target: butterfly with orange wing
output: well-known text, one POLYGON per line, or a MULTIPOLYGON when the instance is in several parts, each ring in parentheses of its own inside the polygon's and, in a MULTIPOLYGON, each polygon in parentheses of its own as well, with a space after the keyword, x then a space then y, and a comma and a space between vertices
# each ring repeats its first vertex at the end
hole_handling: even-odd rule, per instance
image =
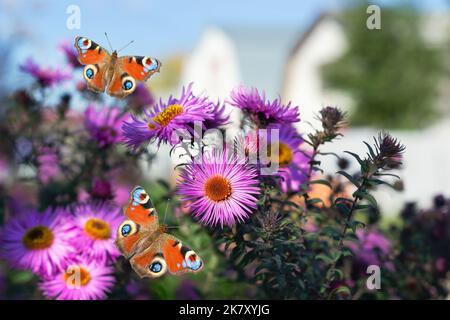
POLYGON ((135 91, 137 81, 145 81, 152 75, 160 70, 161 62, 155 58, 144 56, 125 56, 119 57, 116 50, 111 54, 106 50, 93 41, 85 37, 76 37, 74 45, 77 50, 79 62, 84 65, 83 74, 89 89, 96 92, 106 92, 113 97, 123 98, 135 91))
POLYGON ((131 265, 136 272, 141 278, 145 277, 156 278, 164 275, 167 271, 172 274, 177 275, 189 272, 199 272, 203 267, 203 263, 200 257, 192 250, 175 237, 166 233, 167 227, 159 224, 157 213, 147 192, 141 187, 137 185, 130 194, 130 199, 128 204, 123 211, 127 219, 122 222, 117 231, 116 245, 119 249, 125 258, 129 259, 131 265))

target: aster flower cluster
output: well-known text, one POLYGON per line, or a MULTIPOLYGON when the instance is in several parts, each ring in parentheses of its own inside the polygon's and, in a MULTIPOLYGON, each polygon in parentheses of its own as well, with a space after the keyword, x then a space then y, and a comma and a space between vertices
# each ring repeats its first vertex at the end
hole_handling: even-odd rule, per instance
POLYGON ((114 244, 115 231, 122 219, 119 208, 104 203, 102 204, 79 204, 70 209, 57 208, 53 210, 49 209, 42 213, 31 210, 26 210, 19 216, 13 218, 2 228, 0 240, 1 248, 1 256, 7 260, 15 268, 29 270, 39 276, 41 280, 39 285, 45 297, 67 300, 104 299, 115 283, 112 264, 120 254, 114 244))
POLYGON ((229 118, 223 114, 224 109, 210 101, 206 96, 197 96, 192 92, 192 83, 185 88, 183 87, 180 98, 176 98, 171 95, 165 103, 161 99, 154 107, 144 110, 142 118, 132 115, 132 121, 124 123, 122 128, 125 138, 125 143, 131 150, 136 150, 144 144, 155 141, 159 145, 163 143, 175 145, 181 142, 183 133, 195 134, 194 126, 198 124, 203 131, 224 125, 229 118))
MULTIPOLYGON (((404 226, 392 233, 380 227, 377 203, 371 191, 392 181, 383 180, 387 171, 400 168, 405 148, 397 139, 382 131, 369 145, 365 157, 347 151, 360 166, 356 172, 348 173, 350 160, 337 155, 340 171, 335 175, 323 175, 321 166, 322 146, 341 136, 345 125, 345 113, 334 107, 325 107, 319 113, 320 128, 307 136, 297 130, 301 109, 290 102, 267 99, 265 92, 255 88, 237 87, 222 101, 213 101, 205 94, 197 94, 192 83, 182 88, 180 96, 156 100, 146 85, 141 82, 133 94, 108 106, 104 95, 86 91, 85 82, 67 84, 78 90, 62 93, 59 99, 46 99, 47 94, 61 94, 51 89, 67 80, 62 70, 43 68, 30 60, 21 67, 40 84, 18 90, 5 105, 5 117, 0 117, 0 130, 7 138, 0 141, 0 164, 14 174, 0 179, 0 215, 4 221, 0 230, 0 256, 7 264, 0 263, 0 292, 17 290, 21 293, 14 297, 30 297, 37 285, 42 296, 52 299, 139 299, 168 297, 187 298, 257 298, 300 299, 402 297, 444 297, 446 292, 441 284, 448 267, 448 199, 435 198, 435 209, 419 212, 410 206, 403 211, 404 226), (180 225, 179 229, 169 231, 201 255, 208 269, 186 278, 171 276, 169 287, 163 278, 147 282, 138 280, 128 262, 122 261, 114 243, 117 229, 123 218, 120 208, 129 201, 129 191, 137 184, 149 185, 153 201, 161 216, 166 207, 168 224, 180 225), (145 148, 146 144, 167 145, 172 148, 170 157, 178 147, 200 151, 183 155, 182 164, 175 166, 175 179, 147 181, 137 161, 155 159, 157 153, 145 148), (388 289, 373 293, 365 291, 366 267, 374 264, 382 268, 388 289), (22 277, 32 277, 25 286, 11 285, 9 268, 3 275, 6 264, 22 277), (227 129, 233 125, 228 111, 235 109, 243 120, 233 127, 233 137, 227 136, 227 129), (225 136, 223 145, 209 144, 211 135, 215 138, 225 136), (396 280, 395 273, 411 270, 403 282, 396 280), (417 288, 417 294, 408 294, 397 288, 417 288), (79 103, 86 108, 81 112, 71 106, 79 103), (210 285, 211 274, 216 282, 226 285, 210 285)), ((60 47, 74 76, 81 71, 72 47, 64 42, 60 47)))

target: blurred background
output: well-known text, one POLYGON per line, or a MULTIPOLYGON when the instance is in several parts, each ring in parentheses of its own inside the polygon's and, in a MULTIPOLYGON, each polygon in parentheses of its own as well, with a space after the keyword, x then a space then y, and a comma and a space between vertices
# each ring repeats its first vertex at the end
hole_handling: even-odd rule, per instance
MULTIPOLYGON (((133 39, 135 41, 120 54, 151 55, 163 61, 163 72, 147 83, 156 98, 178 93, 183 85, 194 82, 195 91, 204 92, 216 99, 226 99, 231 89, 240 84, 264 89, 269 99, 279 98, 300 106, 302 123, 299 127, 305 134, 311 130, 309 123, 316 124, 315 115, 324 105, 338 106, 350 114, 350 125, 342 141, 329 146, 329 151, 341 153, 345 149, 363 153, 362 140, 367 140, 381 129, 388 129, 406 145, 405 164, 402 174, 404 192, 400 195, 383 189, 376 195, 386 215, 395 215, 406 201, 414 200, 425 206, 436 193, 450 194, 450 160, 450 105, 450 21, 449 2, 444 0, 412 1, 375 1, 381 9, 381 30, 369 30, 366 25, 369 4, 364 1, 321 0, 317 1, 231 1, 215 3, 201 0, 189 3, 178 1, 52 1, 36 0, 22 1, 0 0, 0 19, 1 95, 32 81, 17 66, 30 56, 43 65, 64 66, 64 57, 56 45, 64 40, 71 42, 76 35, 87 36, 108 49, 104 32, 108 32, 113 48, 118 49, 133 39), (70 29, 66 23, 74 12, 79 12, 80 28, 70 29)), ((172 171, 172 166, 162 154, 155 171, 146 171, 149 177, 167 177, 172 171)), ((324 160, 327 172, 337 171, 333 160, 324 160)), ((83 110, 86 106, 81 101, 72 108, 83 110)))

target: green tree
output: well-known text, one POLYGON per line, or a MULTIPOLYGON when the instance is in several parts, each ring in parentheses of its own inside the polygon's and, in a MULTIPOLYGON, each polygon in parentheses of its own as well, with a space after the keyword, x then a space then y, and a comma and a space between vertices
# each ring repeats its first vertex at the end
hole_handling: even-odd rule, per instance
POLYGON ((442 67, 440 50, 428 46, 421 35, 421 17, 417 11, 410 7, 390 7, 381 9, 381 29, 370 30, 366 26, 366 21, 369 15, 366 11, 368 3, 356 6, 347 11, 340 17, 349 42, 349 49, 340 59, 323 67, 323 73, 326 85, 332 88, 349 92, 355 101, 355 109, 351 115, 351 124, 358 126, 373 126, 377 127, 411 129, 428 125, 437 115, 435 104, 442 67))

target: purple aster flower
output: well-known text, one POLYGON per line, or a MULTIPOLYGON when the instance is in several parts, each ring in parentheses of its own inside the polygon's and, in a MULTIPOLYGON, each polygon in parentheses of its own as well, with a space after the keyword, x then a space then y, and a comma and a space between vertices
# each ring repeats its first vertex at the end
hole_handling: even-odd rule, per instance
POLYGON ((102 265, 95 261, 91 261, 87 259, 80 259, 69 264, 64 270, 55 275, 51 278, 43 280, 39 286, 43 293, 48 298, 53 298, 59 300, 94 300, 105 299, 115 283, 115 279, 113 275, 114 270, 112 266, 102 265))
POLYGON ((222 104, 219 102, 215 104, 214 103, 210 104, 207 109, 207 113, 211 115, 211 117, 207 117, 204 122, 205 127, 206 129, 210 129, 219 128, 229 124, 229 121, 230 115, 225 115, 225 104, 222 104))
POLYGON ((113 194, 111 183, 107 180, 101 179, 94 177, 92 181, 90 193, 91 195, 94 199, 106 200, 110 200, 115 197, 114 196, 114 192, 113 194))
POLYGON ((120 208, 116 207, 109 203, 101 203, 99 204, 79 204, 74 209, 74 222, 77 231, 77 235, 72 242, 75 247, 80 251, 83 256, 104 263, 110 259, 116 259, 120 254, 114 243, 116 235, 116 231, 123 219, 120 208))
POLYGON ((85 112, 85 119, 84 124, 92 140, 96 141, 101 148, 105 148, 122 141, 122 134, 120 129, 122 125, 129 117, 127 114, 122 114, 119 108, 112 107, 110 108, 104 107, 97 111, 94 106, 90 105, 85 112))
POLYGON ((207 112, 207 110, 211 104, 206 97, 197 97, 192 92, 192 83, 186 88, 183 87, 181 97, 177 99, 170 96, 166 104, 162 100, 154 107, 144 111, 143 119, 141 120, 132 115, 132 121, 123 123, 122 129, 125 137, 125 144, 134 151, 144 143, 156 140, 158 142, 158 146, 163 142, 174 145, 180 142, 179 138, 176 135, 177 130, 186 130, 191 133, 194 133, 192 127, 195 122, 203 123, 204 119, 212 118, 212 115, 207 112))
POLYGON ((248 88, 241 86, 232 91, 230 104, 241 109, 257 126, 259 128, 265 128, 298 122, 300 120, 298 107, 292 107, 290 102, 284 106, 278 98, 272 101, 266 100, 264 90, 261 96, 256 88, 248 88))
POLYGON ((60 51, 64 54, 68 63, 71 67, 77 68, 81 68, 83 66, 79 63, 78 59, 78 55, 76 50, 71 41, 69 41, 65 40, 60 43, 59 46, 60 51))
POLYGON ((137 113, 141 113, 145 106, 152 106, 155 104, 155 100, 153 95, 149 89, 144 84, 141 83, 137 84, 136 89, 133 94, 127 97, 127 106, 132 110, 137 113))
POLYGON ((44 146, 39 149, 39 153, 37 156, 37 167, 38 169, 37 174, 38 178, 41 183, 46 184, 62 173, 61 172, 59 164, 59 158, 57 152, 54 148, 48 146, 44 146))
POLYGON ((178 194, 182 196, 182 201, 190 201, 190 210, 195 217, 200 219, 200 222, 214 226, 219 225, 223 228, 224 225, 231 226, 237 222, 241 222, 245 221, 256 207, 257 197, 259 195, 258 176, 255 168, 249 166, 245 160, 238 160, 234 157, 229 157, 226 152, 220 152, 214 151, 203 155, 198 163, 193 162, 186 165, 181 171, 180 177, 178 180, 178 194))
POLYGON ((183 280, 179 286, 176 291, 176 298, 182 300, 197 300, 201 299, 201 297, 199 291, 193 282, 189 280, 183 280))
MULTIPOLYGON (((305 151, 300 150, 303 140, 294 127, 290 126, 282 126, 279 130, 278 155, 270 155, 270 161, 278 163, 279 167, 277 174, 281 177, 280 181, 282 192, 294 191, 299 191, 301 185, 307 181, 307 172, 309 165, 310 158, 307 156, 305 151)), ((271 147, 269 138, 268 150, 270 154, 271 147)), ((270 134, 267 135, 270 139, 270 134)))
POLYGON ((2 256, 11 263, 14 267, 22 269, 29 269, 43 277, 48 277, 66 267, 66 261, 75 253, 75 249, 71 246, 70 241, 77 235, 70 217, 64 209, 57 209, 54 211, 48 211, 41 213, 30 211, 16 218, 12 219, 3 227, 1 237, 1 244, 2 256))
POLYGON ((383 265, 391 270, 393 268, 392 264, 387 261, 387 257, 391 250, 391 242, 382 234, 378 231, 372 229, 372 230, 359 229, 355 231, 358 238, 358 243, 354 242, 348 242, 346 245, 352 250, 355 255, 356 261, 357 262, 365 267, 369 265, 376 265, 380 266, 383 265))
POLYGON ((34 62, 32 58, 28 58, 24 64, 20 66, 20 70, 33 76, 41 86, 46 87, 53 86, 71 78, 71 73, 67 71, 63 71, 58 69, 53 69, 40 67, 37 63, 34 62))

